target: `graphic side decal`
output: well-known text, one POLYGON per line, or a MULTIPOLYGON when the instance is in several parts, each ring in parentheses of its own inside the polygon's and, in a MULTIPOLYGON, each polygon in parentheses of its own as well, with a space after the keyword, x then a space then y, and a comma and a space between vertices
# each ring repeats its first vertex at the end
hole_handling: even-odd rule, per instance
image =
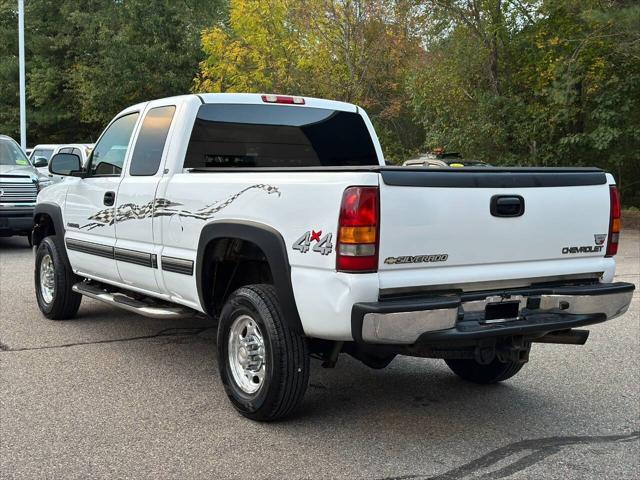
POLYGON ((88 218, 90 222, 78 228, 90 230, 98 227, 111 226, 116 222, 122 222, 132 220, 176 215, 186 218, 193 218, 201 220, 207 220, 213 218, 219 212, 231 204, 247 191, 254 189, 264 190, 268 195, 275 194, 279 197, 281 193, 277 187, 264 184, 257 184, 245 188, 221 202, 215 202, 195 211, 179 208, 182 204, 163 198, 157 198, 143 205, 138 205, 131 203, 120 205, 117 209, 113 207, 101 210, 88 218))

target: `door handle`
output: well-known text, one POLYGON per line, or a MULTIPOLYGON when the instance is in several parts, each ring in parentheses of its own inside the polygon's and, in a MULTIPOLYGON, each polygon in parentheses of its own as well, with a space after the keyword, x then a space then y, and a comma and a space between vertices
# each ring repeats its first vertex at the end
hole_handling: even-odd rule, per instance
POLYGON ((115 192, 111 191, 107 191, 104 195, 104 205, 107 206, 113 206, 115 202, 115 192))
POLYGON ((518 195, 495 195, 491 198, 490 205, 490 211, 492 216, 499 217, 518 217, 523 215, 525 210, 525 202, 523 197, 518 195))

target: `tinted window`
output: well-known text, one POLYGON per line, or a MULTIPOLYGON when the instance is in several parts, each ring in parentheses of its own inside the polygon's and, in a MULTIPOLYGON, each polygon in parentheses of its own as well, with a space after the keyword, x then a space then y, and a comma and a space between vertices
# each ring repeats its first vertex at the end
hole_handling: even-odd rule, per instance
POLYGON ((77 148, 72 148, 70 153, 74 153, 73 154, 78 156, 81 160, 83 157, 81 150, 77 148))
POLYGON ((156 174, 160 164, 169 129, 175 110, 174 106, 152 108, 147 114, 144 120, 136 142, 132 157, 130 171, 130 175, 137 176, 147 176, 156 174))
POLYGON ((99 176, 106 175, 120 175, 124 162, 130 138, 138 117, 138 113, 132 113, 119 118, 112 123, 105 132, 98 143, 95 147, 91 161, 90 170, 91 175, 99 176))
POLYGON ((72 153, 73 149, 74 148, 68 147, 64 147, 66 148, 61 148, 59 151, 59 153, 72 153))
POLYGON ((277 105, 231 105, 210 104, 201 106, 192 132, 184 164, 184 168, 273 167, 338 166, 377 165, 378 161, 372 140, 361 116, 355 113, 314 108, 277 105))

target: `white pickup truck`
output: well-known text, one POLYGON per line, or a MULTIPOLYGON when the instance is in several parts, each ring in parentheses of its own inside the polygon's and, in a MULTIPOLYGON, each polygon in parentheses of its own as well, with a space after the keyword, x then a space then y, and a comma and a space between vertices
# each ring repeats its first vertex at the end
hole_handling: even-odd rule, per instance
POLYGON ((318 357, 330 368, 344 351, 374 368, 383 368, 398 354, 443 359, 458 376, 477 383, 499 382, 516 374, 527 361, 532 342, 584 344, 589 332, 575 328, 615 318, 628 310, 634 285, 613 282, 619 231, 620 206, 613 176, 594 168, 566 169, 431 169, 386 166, 376 134, 364 110, 350 104, 312 98, 251 94, 204 94, 168 98, 135 105, 119 113, 100 137, 85 168, 74 154, 58 154, 50 160, 50 172, 68 178, 40 192, 35 212, 35 288, 38 305, 46 317, 57 321, 75 316, 83 295, 150 317, 179 319, 201 313, 218 320, 217 348, 220 376, 231 402, 244 415, 258 421, 284 417, 300 404, 308 383, 311 356, 318 357))

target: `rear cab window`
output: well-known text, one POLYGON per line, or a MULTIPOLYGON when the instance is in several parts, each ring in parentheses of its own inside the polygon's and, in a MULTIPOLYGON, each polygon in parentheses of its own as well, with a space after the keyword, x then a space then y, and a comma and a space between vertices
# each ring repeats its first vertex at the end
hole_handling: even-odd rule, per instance
POLYGON ((306 167, 371 166, 379 164, 373 141, 363 118, 358 113, 319 108, 277 105, 227 104, 204 104, 200 108, 191 135, 183 168, 248 168, 271 167, 283 168, 306 167))

